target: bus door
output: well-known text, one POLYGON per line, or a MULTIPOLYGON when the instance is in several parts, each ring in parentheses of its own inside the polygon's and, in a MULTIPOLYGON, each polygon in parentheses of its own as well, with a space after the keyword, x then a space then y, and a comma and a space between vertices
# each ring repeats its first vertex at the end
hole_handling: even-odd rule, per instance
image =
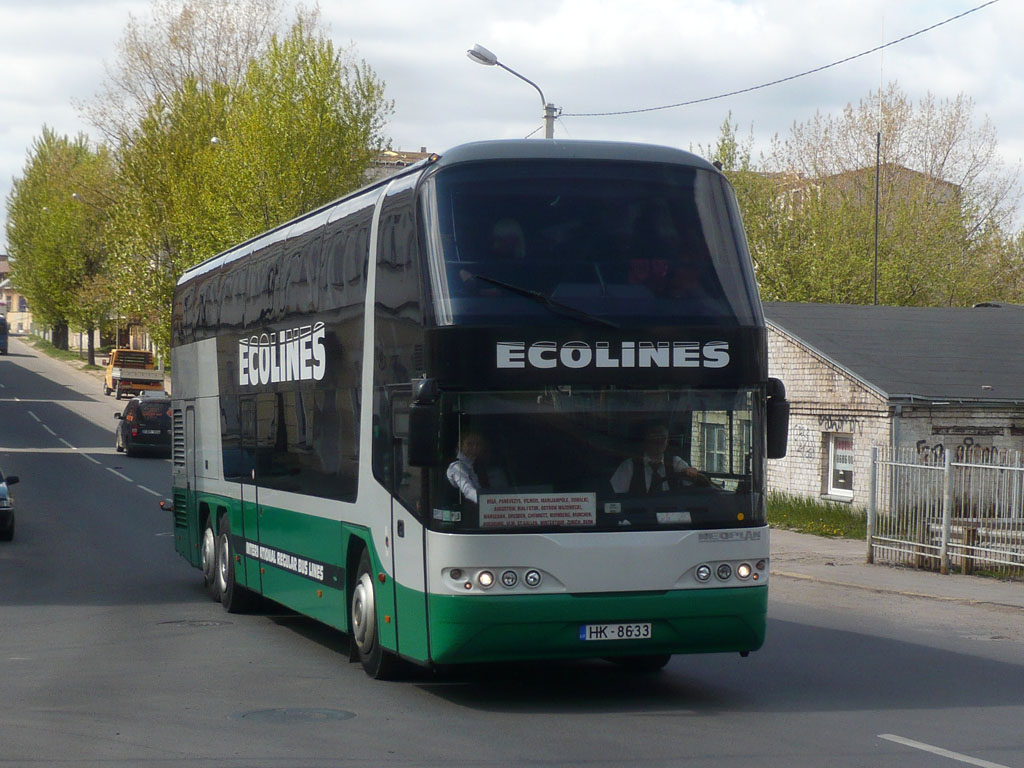
MULTIPOLYGON (((241 533, 247 542, 259 543, 258 489, 256 478, 257 435, 256 401, 254 397, 244 397, 239 400, 241 432, 240 454, 241 458, 241 470, 240 496, 242 527, 241 533)), ((262 592, 262 582, 259 561, 253 557, 245 557, 245 585, 253 591, 262 592)))
POLYGON ((418 467, 409 466, 407 456, 410 392, 406 387, 390 394, 390 416, 392 499, 391 532, 392 568, 398 629, 398 652, 409 657, 424 660, 429 658, 426 628, 425 533, 422 517, 421 500, 426 498, 421 487, 426 474, 418 467))

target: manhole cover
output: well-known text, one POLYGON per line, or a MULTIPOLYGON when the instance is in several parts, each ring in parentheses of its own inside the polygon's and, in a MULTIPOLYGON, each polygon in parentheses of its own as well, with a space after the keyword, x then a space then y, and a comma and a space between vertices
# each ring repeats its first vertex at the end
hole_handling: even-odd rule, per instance
POLYGON ((172 620, 157 623, 162 626, 173 626, 192 627, 196 628, 203 627, 229 626, 232 622, 228 621, 208 620, 172 620))
POLYGON ((276 708, 236 713, 231 715, 231 719, 259 722, 273 722, 280 723, 303 722, 339 721, 356 717, 355 713, 343 710, 315 708, 276 708))

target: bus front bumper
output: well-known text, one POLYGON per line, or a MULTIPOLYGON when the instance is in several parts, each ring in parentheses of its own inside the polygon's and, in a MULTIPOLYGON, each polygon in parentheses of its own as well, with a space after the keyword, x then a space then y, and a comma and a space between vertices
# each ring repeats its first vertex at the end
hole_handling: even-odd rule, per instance
POLYGON ((634 655, 756 651, 764 643, 768 585, 753 587, 684 590, 625 594, 567 595, 450 596, 430 594, 428 600, 431 661, 440 664, 539 659, 612 657, 634 655), (620 640, 581 640, 581 626, 589 624, 631 623, 650 623, 651 638, 620 640))

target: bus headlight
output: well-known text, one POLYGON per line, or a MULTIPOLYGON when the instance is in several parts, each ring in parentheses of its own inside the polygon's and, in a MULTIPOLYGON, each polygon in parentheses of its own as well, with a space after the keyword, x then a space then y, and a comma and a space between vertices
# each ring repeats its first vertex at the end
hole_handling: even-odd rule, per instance
POLYGON ((716 570, 717 578, 723 581, 728 580, 732 576, 733 570, 731 566, 727 563, 721 563, 716 570))
POLYGON ((742 563, 736 568, 736 573, 737 577, 744 580, 748 579, 751 575, 752 571, 750 564, 746 563, 742 563))
POLYGON ((528 570, 524 576, 524 582, 528 587, 535 588, 540 585, 542 578, 540 572, 536 570, 528 570))
POLYGON ((697 567, 695 573, 696 579, 701 582, 707 582, 710 578, 712 573, 710 565, 702 564, 697 567))
POLYGON ((507 588, 514 588, 518 582, 518 574, 513 570, 509 569, 504 571, 501 575, 501 583, 507 588))
POLYGON ((477 574, 477 581, 481 588, 487 589, 494 585, 494 576, 492 572, 485 570, 477 574))

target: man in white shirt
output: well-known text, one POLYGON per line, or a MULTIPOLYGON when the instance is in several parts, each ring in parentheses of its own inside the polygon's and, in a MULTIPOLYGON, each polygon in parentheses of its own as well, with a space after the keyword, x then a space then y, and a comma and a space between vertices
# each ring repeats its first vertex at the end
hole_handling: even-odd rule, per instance
POLYGON ((460 449, 455 460, 449 465, 446 475, 450 483, 459 490, 463 497, 474 504, 478 502, 479 491, 481 487, 481 480, 474 465, 483 450, 483 439, 477 432, 467 431, 463 433, 460 449))
POLYGON ((707 485, 709 480, 680 457, 666 453, 670 433, 665 425, 653 424, 644 429, 643 453, 642 457, 631 457, 624 460, 618 467, 610 479, 613 490, 617 493, 629 493, 636 495, 664 492, 676 487, 681 480, 691 485, 707 485), (636 470, 642 466, 642 472, 636 470))

